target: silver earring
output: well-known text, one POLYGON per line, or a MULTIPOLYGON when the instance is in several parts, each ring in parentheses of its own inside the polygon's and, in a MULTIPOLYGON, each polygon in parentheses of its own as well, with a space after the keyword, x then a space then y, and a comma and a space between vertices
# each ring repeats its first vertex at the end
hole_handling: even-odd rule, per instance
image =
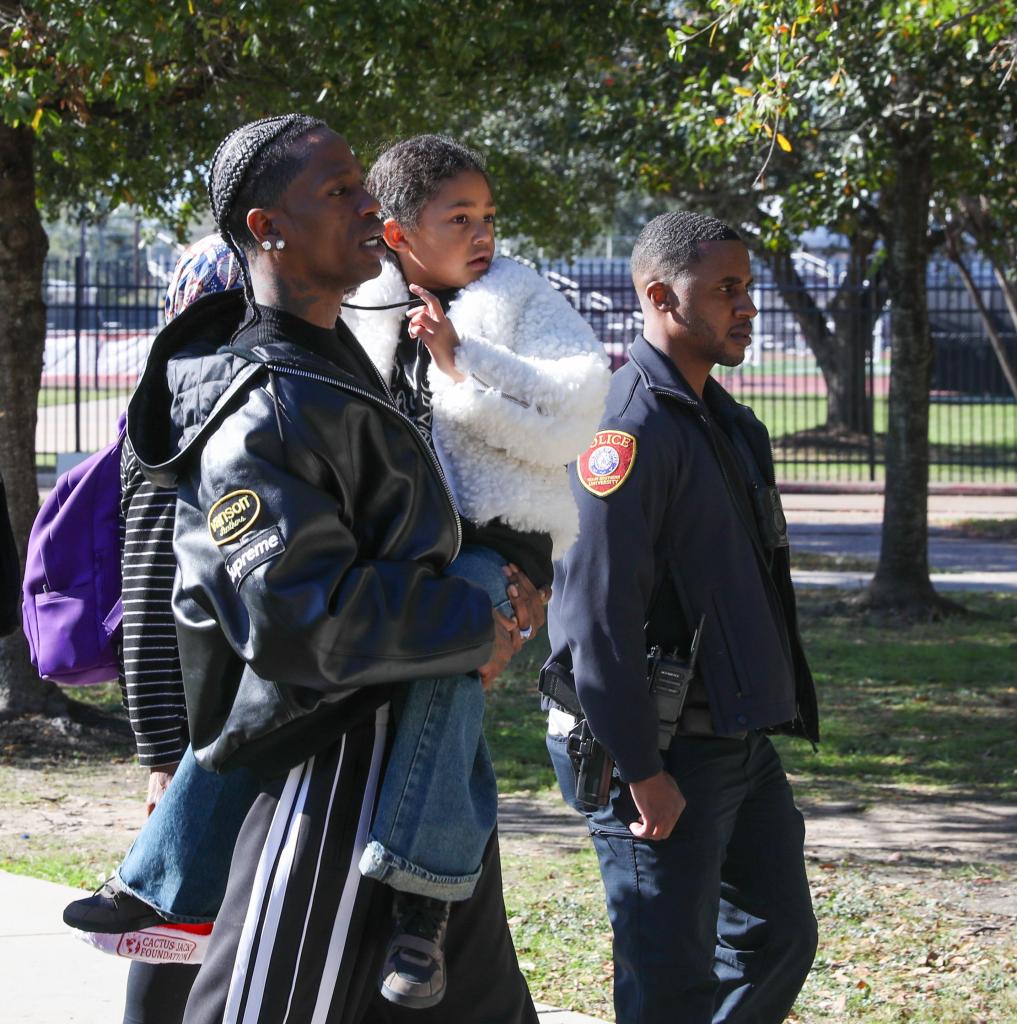
POLYGON ((264 240, 261 244, 263 250, 268 251, 272 248, 270 240, 264 240))
POLYGON ((286 243, 284 239, 278 239, 275 243, 276 250, 284 250, 286 243))

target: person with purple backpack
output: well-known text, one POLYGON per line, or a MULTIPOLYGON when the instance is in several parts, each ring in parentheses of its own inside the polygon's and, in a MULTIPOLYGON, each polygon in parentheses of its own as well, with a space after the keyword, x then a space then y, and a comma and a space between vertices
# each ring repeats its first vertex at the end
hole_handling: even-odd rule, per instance
MULTIPOLYGON (((122 436, 106 457, 118 462, 119 543, 122 573, 122 636, 116 646, 120 684, 142 767, 148 767, 147 823, 116 872, 93 896, 69 904, 63 920, 94 948, 133 960, 128 982, 124 1024, 177 1024, 203 954, 222 897, 236 835, 258 789, 253 775, 245 769, 221 776, 200 770, 190 749, 183 685, 171 602, 176 566, 172 545, 177 489, 152 484, 144 476, 131 442, 122 436)), ((240 286, 238 261, 219 235, 209 235, 189 247, 178 260, 167 291, 165 310, 167 324, 200 297, 240 286)), ((91 506, 114 506, 109 493, 94 494, 91 506)))

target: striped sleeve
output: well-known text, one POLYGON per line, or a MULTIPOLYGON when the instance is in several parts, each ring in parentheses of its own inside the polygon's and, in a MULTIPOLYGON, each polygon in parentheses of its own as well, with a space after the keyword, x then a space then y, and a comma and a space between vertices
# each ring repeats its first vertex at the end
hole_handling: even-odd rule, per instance
POLYGON ((121 686, 128 715, 135 737, 141 765, 152 768, 178 763, 189 741, 182 678, 171 602, 176 565, 172 544, 176 505, 176 490, 156 487, 144 479, 133 451, 125 444, 121 466, 121 490, 123 649, 121 686))

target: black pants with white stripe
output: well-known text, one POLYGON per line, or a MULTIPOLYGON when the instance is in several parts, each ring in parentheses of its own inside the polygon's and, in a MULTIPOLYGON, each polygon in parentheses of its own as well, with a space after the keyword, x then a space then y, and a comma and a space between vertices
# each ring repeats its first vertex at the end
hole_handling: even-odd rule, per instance
POLYGON ((489 845, 480 882, 472 899, 454 906, 447 937, 448 989, 444 1001, 432 1010, 407 1011, 388 1004, 378 995, 377 980, 391 923, 391 890, 359 875, 358 863, 372 818, 386 744, 387 716, 384 708, 372 720, 347 732, 335 744, 291 771, 287 777, 267 783, 248 815, 237 841, 227 890, 206 958, 188 1000, 183 1024, 460 1024, 536 1024, 537 1018, 517 963, 505 916, 496 835, 489 845))

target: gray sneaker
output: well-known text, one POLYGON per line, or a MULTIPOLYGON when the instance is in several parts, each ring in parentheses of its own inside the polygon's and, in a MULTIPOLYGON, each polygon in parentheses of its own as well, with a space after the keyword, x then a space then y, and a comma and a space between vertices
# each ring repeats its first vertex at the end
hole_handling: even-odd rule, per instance
POLYGON ((394 927, 381 974, 380 990, 387 1000, 408 1008, 427 1008, 438 1004, 443 998, 446 986, 444 944, 450 908, 449 903, 417 895, 396 891, 393 902, 394 927))

